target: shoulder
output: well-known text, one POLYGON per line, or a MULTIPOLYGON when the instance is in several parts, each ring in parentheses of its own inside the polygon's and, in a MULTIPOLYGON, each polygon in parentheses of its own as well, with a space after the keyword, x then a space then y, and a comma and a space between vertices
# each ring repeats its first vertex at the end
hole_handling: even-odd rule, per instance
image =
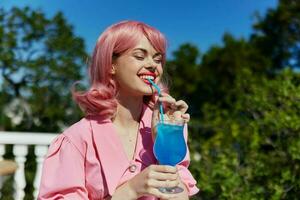
POLYGON ((76 123, 75 123, 63 131, 63 135, 64 135, 71 140, 86 140, 88 136, 91 131, 90 121, 86 118, 82 118, 81 120, 76 123))
POLYGON ((90 130, 90 121, 86 118, 82 118, 81 120, 73 124, 63 131, 63 133, 66 137, 71 138, 84 138, 86 135, 90 130))
POLYGON ((68 141, 78 149, 82 155, 85 155, 86 150, 88 145, 91 141, 91 130, 90 121, 86 118, 82 118, 81 120, 64 130, 61 136, 66 138, 67 142, 68 141))
POLYGON ((67 129, 63 131, 62 135, 63 135, 84 155, 88 146, 93 144, 93 134, 95 127, 103 131, 107 129, 105 129, 105 124, 109 123, 109 120, 103 118, 99 116, 90 116, 88 117, 82 118, 81 120, 67 128, 67 129))

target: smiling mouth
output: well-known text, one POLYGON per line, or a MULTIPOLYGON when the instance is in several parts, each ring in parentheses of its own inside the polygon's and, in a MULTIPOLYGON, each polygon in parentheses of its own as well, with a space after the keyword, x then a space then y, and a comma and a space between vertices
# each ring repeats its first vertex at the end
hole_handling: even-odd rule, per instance
POLYGON ((151 83, 147 80, 149 79, 153 81, 154 82, 155 82, 156 76, 152 75, 139 75, 139 78, 145 83, 149 85, 151 85, 151 83))

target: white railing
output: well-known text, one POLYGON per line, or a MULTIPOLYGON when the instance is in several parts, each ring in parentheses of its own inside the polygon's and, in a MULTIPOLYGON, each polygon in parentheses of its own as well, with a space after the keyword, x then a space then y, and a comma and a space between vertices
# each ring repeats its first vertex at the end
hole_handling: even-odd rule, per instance
POLYGON ((42 169, 43 160, 48 151, 48 147, 51 142, 58 134, 46 133, 39 133, 17 132, 8 132, 0 131, 0 160, 3 159, 3 155, 5 154, 5 145, 9 144, 13 145, 13 153, 15 157, 15 161, 18 166, 18 168, 14 175, 14 200, 23 200, 25 194, 24 189, 26 185, 25 176, 24 165, 26 161, 26 157, 28 152, 28 145, 35 145, 35 151, 37 166, 36 175, 34 181, 34 195, 35 200, 37 198, 40 181, 42 169))

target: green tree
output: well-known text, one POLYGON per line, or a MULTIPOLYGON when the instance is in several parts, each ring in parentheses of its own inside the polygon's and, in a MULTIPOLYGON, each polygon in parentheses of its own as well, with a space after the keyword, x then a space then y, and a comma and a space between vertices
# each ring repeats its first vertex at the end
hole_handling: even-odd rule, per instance
POLYGON ((254 32, 249 39, 237 39, 228 34, 224 34, 222 46, 214 46, 202 55, 200 62, 196 61, 197 47, 189 48, 193 45, 186 44, 181 46, 168 66, 174 82, 171 91, 178 97, 185 97, 192 106, 194 114, 190 123, 190 132, 189 143, 192 159, 191 169, 202 191, 197 197, 204 199, 299 199, 300 173, 299 145, 300 135, 299 100, 300 96, 299 73, 294 70, 289 70, 285 68, 299 69, 300 19, 300 2, 295 0, 280 0, 277 8, 268 10, 266 16, 259 18, 254 25, 254 32), (188 84, 183 86, 183 83, 192 83, 192 87, 188 84), (186 94, 189 89, 194 93, 186 94))
POLYGON ((86 56, 84 42, 82 38, 74 35, 73 28, 65 19, 62 13, 57 13, 53 18, 47 18, 42 11, 30 9, 28 6, 24 8, 13 8, 9 11, 0 8, 0 70, 3 80, 1 87, 1 102, 3 109, 1 109, 1 122, 3 127, 7 130, 38 131, 51 132, 60 131, 63 126, 71 123, 79 118, 80 113, 71 100, 70 89, 74 82, 81 79, 82 68, 85 64, 86 56))
POLYGON ((241 96, 233 103, 231 109, 224 109, 209 103, 205 104, 203 108, 206 112, 205 118, 201 119, 202 132, 198 137, 201 159, 198 163, 198 168, 194 168, 194 173, 198 174, 203 199, 297 199, 300 195, 299 191, 300 183, 300 155, 298 150, 299 146, 300 130, 300 119, 299 110, 300 88, 299 81, 300 75, 290 70, 284 71, 277 75, 275 79, 270 79, 265 76, 258 76, 246 68, 242 74, 237 77, 234 90, 241 96))
POLYGON ((182 98, 188 102, 190 106, 190 110, 191 114, 197 115, 200 108, 197 103, 197 86, 200 78, 199 74, 200 52, 197 47, 191 44, 182 44, 177 50, 173 52, 173 59, 167 62, 166 67, 167 81, 169 81, 170 89, 170 93, 176 98, 182 98))
POLYGON ((258 21, 254 25, 254 33, 251 40, 258 48, 262 54, 272 58, 272 67, 275 69, 281 69, 285 67, 300 67, 300 47, 299 43, 300 39, 300 4, 298 0, 280 0, 278 7, 274 9, 270 9, 264 17, 258 17, 258 21))
MULTIPOLYGON (((71 99, 70 88, 75 81, 82 79, 83 66, 86 66, 85 61, 87 57, 83 39, 75 35, 71 26, 60 12, 48 19, 41 10, 33 10, 28 7, 22 8, 15 7, 8 11, 0 8, 0 71, 2 78, 0 84, 0 129, 10 130, 51 132, 58 132, 62 129, 80 118, 81 113, 75 104, 71 99)), ((25 199, 32 199, 34 174, 36 166, 33 147, 30 147, 25 165, 26 173, 25 175, 27 184, 25 190, 26 195, 25 199)), ((12 185, 13 179, 9 179, 2 187, 2 199, 12 199, 12 185)), ((11 157, 11 148, 6 148, 10 150, 6 153, 5 157, 11 157)))
POLYGON ((204 55, 200 67, 200 74, 201 76, 198 88, 202 95, 202 102, 209 102, 213 103, 218 104, 222 107, 230 107, 233 101, 238 97, 233 94, 229 95, 234 87, 235 81, 238 75, 245 69, 249 69, 256 72, 256 74, 262 74, 266 73, 270 62, 268 58, 260 54, 258 50, 245 39, 236 39, 227 32, 223 37, 223 46, 214 46, 209 49, 204 55))
POLYGON ((299 199, 300 175, 299 143, 300 139, 299 96, 300 92, 299 77, 297 70, 288 70, 299 67, 299 10, 300 1, 281 0, 277 8, 269 10, 264 18, 255 24, 256 31, 249 40, 242 39, 238 40, 227 34, 224 35, 224 45, 212 48, 204 54, 200 66, 200 81, 196 91, 200 95, 205 96, 200 107, 202 115, 197 119, 191 120, 190 135, 190 147, 193 160, 191 168, 203 192, 198 196, 205 199, 299 199))

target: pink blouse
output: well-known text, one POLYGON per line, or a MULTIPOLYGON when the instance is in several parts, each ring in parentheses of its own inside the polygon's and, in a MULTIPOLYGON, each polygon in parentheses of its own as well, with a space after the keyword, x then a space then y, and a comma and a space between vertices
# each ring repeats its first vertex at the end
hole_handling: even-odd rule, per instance
MULTIPOLYGON (((153 154, 153 143, 151 133, 151 119, 152 113, 151 109, 145 106, 144 112, 142 117, 133 160, 129 160, 126 154, 123 146, 116 132, 116 130, 111 120, 103 119, 99 116, 83 118, 83 119, 70 127, 56 138, 49 147, 48 153, 44 162, 40 188, 38 200, 56 200, 60 199, 81 200, 103 200, 114 193, 117 187, 132 178, 148 166, 152 164, 158 164, 153 154)), ((187 187, 190 196, 196 194, 199 190, 196 186, 196 182, 187 168, 189 165, 189 151, 184 160, 178 165, 180 177, 187 187)), ((157 200, 152 196, 145 196, 138 199, 141 200, 157 200)), ((185 137, 187 140, 187 128, 185 128, 185 137)))

